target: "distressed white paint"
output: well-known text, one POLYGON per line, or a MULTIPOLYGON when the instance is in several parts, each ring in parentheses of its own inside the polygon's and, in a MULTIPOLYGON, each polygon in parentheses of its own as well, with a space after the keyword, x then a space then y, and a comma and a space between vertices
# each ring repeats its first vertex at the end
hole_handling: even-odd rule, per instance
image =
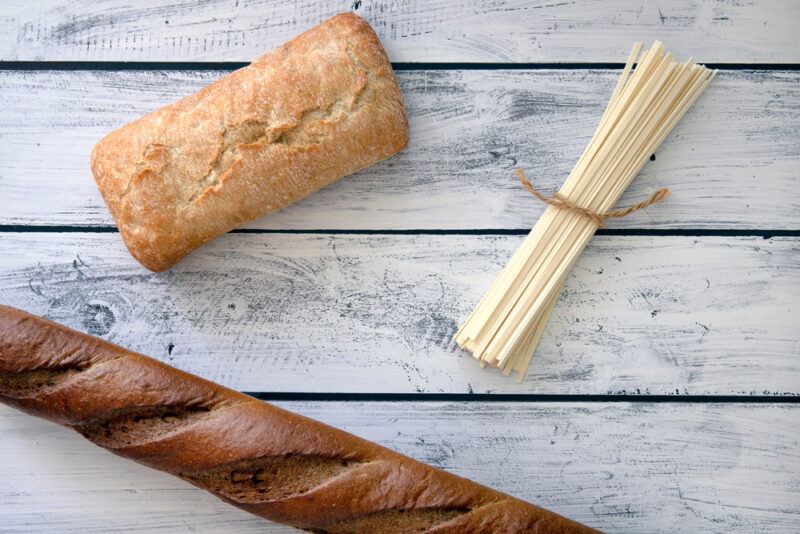
MULTIPOLYGON (((398 73, 410 116, 411 145, 397 156, 342 181, 285 210, 249 224, 251 228, 329 229, 530 228, 542 212, 542 205, 520 186, 512 171, 520 164, 544 191, 558 189, 589 140, 618 75, 615 71, 430 71, 398 73)), ((800 142, 800 72, 722 72, 642 172, 620 203, 631 204, 664 185, 674 192, 667 201, 621 221, 610 222, 611 227, 787 229, 800 228, 800 142)), ((0 117, 0 224, 92 225, 113 223, 90 174, 89 159, 92 145, 105 134, 140 115, 192 92, 222 75, 218 72, 136 72, 0 72, 0 98, 6 107, 0 117)))
MULTIPOLYGON (((800 405, 575 403, 441 403, 283 402, 283 406, 373 440, 415 458, 523 498, 607 532, 633 533, 682 532, 751 532, 796 533, 800 525, 800 405)), ((50 532, 87 534, 112 532, 157 533, 288 533, 297 531, 268 523, 229 506, 179 480, 109 454, 69 430, 0 406, 0 512, 4 533, 50 532)))
POLYGON ((799 238, 650 237, 596 236, 570 276, 524 383, 483 368, 453 344, 452 335, 518 245, 523 236, 229 234, 204 247, 167 273, 151 274, 129 257, 118 234, 0 233, 0 301, 97 335, 232 387, 248 391, 353 392, 477 392, 581 394, 628 393, 655 394, 800 394, 800 348, 797 329, 800 298, 800 242, 799 238))
POLYGON ((800 58, 800 38, 796 28, 800 17, 800 4, 787 0, 769 0, 737 2, 702 0, 661 0, 657 2, 621 0, 592 1, 514 0, 498 2, 434 0, 391 1, 313 0, 282 2, 263 0, 199 0, 179 2, 114 0, 110 1, 6 0, 0 18, 0 60, 249 61, 334 14, 351 9, 371 22, 394 62, 622 62, 634 41, 662 39, 676 52, 711 62, 797 62, 800 58))
MULTIPOLYGON (((526 381, 521 385, 478 367, 450 343, 450 336, 520 240, 519 236, 432 236, 228 235, 204 248, 167 274, 149 274, 132 262, 116 234, 0 233, 0 301, 61 321, 239 389, 273 391, 727 394, 799 394, 800 246, 796 238, 599 237, 594 240, 570 279, 526 381)), ((800 528, 799 407, 795 404, 294 403, 283 405, 610 532, 739 531, 797 532, 800 528)), ((800 3, 777 0, 752 2, 693 0, 640 1, 377 2, 198 0, 176 3, 78 0, 67 2, 6 1, 0 9, 0 60, 249 61, 335 12, 353 9, 372 23, 394 62, 622 62, 633 41, 663 39, 671 51, 707 62, 800 62, 800 3)), ((511 170, 519 163, 546 191, 558 187, 590 136, 618 73, 604 70, 399 72, 411 119, 412 143, 405 152, 249 227, 294 229, 524 228, 532 225, 542 211, 515 182, 511 170)), ((777 229, 800 228, 799 168, 800 78, 796 72, 722 72, 622 200, 627 204, 664 185, 674 190, 668 201, 615 227, 777 229)), ((112 223, 89 175, 88 156, 92 144, 111 129, 209 83, 222 72, 0 72, 0 225, 106 225, 112 223)), ((4 532, 295 532, 260 521, 170 477, 112 456, 64 429, 0 406, 0 530, 4 532)))

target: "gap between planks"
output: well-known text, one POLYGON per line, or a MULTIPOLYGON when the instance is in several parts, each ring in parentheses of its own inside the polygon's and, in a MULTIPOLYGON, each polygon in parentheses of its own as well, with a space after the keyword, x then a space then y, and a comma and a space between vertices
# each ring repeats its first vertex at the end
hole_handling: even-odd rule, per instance
POLYGON ((261 400, 270 401, 321 401, 344 402, 509 402, 532 403, 597 403, 620 402, 630 403, 723 404, 800 404, 800 393, 794 392, 751 396, 739 395, 680 395, 678 391, 673 395, 646 395, 629 393, 623 390, 619 393, 592 395, 537 394, 467 393, 458 394, 440 393, 320 393, 294 392, 258 392, 246 391, 242 393, 261 400))
MULTIPOLYGON (((286 234, 309 235, 476 235, 528 235, 530 228, 439 229, 280 229, 238 228, 228 232, 235 234, 286 234)), ((766 239, 777 237, 800 237, 800 230, 760 229, 659 229, 637 228, 601 228, 594 234, 601 236, 640 236, 737 237, 759 237, 766 239)), ((120 233, 116 226, 66 226, 30 225, 22 224, 20 225, 0 225, 0 233, 120 233)))
MULTIPOLYGON (((171 71, 231 71, 248 66, 250 62, 159 62, 137 61, 0 61, 0 71, 136 71, 140 70, 171 71)), ((451 63, 415 62, 393 63, 392 66, 395 71, 441 71, 482 70, 622 70, 624 63, 608 62, 583 63, 567 62, 505 63, 455 62, 451 63)), ((800 63, 703 63, 707 68, 725 71, 800 71, 800 63)))

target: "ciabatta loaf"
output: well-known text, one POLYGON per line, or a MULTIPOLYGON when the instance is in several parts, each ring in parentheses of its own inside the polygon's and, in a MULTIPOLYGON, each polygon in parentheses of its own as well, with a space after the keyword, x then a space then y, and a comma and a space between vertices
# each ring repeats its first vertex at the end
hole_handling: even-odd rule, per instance
POLYGON ((342 14, 329 19, 252 63, 190 96, 147 115, 111 133, 96 145, 90 158, 95 179, 131 254, 144 266, 156 272, 167 269, 198 246, 246 222, 279 209, 351 173, 394 154, 407 144, 408 128, 402 99, 394 73, 375 33, 365 21, 353 14, 342 14))

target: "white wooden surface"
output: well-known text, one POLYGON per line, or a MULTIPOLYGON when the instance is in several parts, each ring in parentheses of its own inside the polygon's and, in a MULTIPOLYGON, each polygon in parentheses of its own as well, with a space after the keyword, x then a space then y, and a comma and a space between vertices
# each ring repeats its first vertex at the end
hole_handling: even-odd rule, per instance
MULTIPOLYGON (((612 90, 619 71, 400 71, 399 76, 410 117, 411 142, 401 154, 344 180, 275 215, 250 223, 249 228, 332 229, 398 229, 531 228, 544 208, 519 185, 513 170, 519 164, 546 191, 557 190, 588 142, 612 90)), ((629 189, 620 204, 634 203, 662 186, 674 191, 670 199, 630 218, 609 222, 610 227, 684 228, 791 229, 800 228, 800 140, 800 71, 739 72, 722 72, 629 189)), ((0 72, 0 98, 6 107, 0 118, 0 224, 93 225, 113 223, 93 181, 87 162, 94 142, 115 128, 195 90, 224 74, 220 72, 174 71, 94 72, 6 72, 0 72), (36 195, 30 195, 30 183, 40 184, 36 195)))
MULTIPOLYGON (((795 65, 745 67, 750 63, 800 63, 800 3, 780 0, 543 1, 447 2, 200 0, 173 2, 14 0, 0 6, 0 61, 33 61, 0 70, 0 300, 133 348, 235 388, 255 392, 337 393, 342 402, 282 402, 288 407, 610 532, 800 532, 800 318, 800 141, 800 76, 795 65), (131 119, 199 88, 225 73, 176 63, 177 70, 154 70, 154 62, 247 62, 333 13, 354 9, 373 24, 394 63, 449 63, 398 72, 410 115, 411 143, 403 153, 248 227, 252 229, 315 230, 311 233, 229 233, 162 275, 146 272, 128 256, 117 234, 91 230, 113 224, 88 173, 88 153, 99 137, 131 119), (623 61, 633 41, 660 39, 679 56, 738 65, 722 72, 622 199, 627 204, 664 185, 674 190, 671 199, 611 226, 622 235, 598 236, 571 275, 528 378, 521 385, 480 368, 449 341, 452 333, 522 238, 492 230, 530 228, 542 210, 516 182, 511 171, 519 164, 547 191, 558 187, 590 137, 618 73, 597 63, 623 61), (48 71, 34 61, 144 61, 139 70, 114 70, 122 64, 51 65, 48 71), (356 402, 348 393, 407 393, 408 402, 356 402), (524 402, 475 402, 468 394, 518 393, 524 402), (592 402, 541 402, 535 395, 591 395, 592 402), (459 402, 431 402, 426 393, 460 393, 459 402), (456 62, 495 63, 481 70, 461 69, 456 62), (714 402, 703 395, 737 396, 738 402, 714 402)), ((0 406, 0 532, 294 532, 249 516, 169 477, 112 456, 68 431, 0 406)))
POLYGON ((471 0, 408 0, 404 1, 332 0, 271 1, 267 0, 203 0, 175 2, 115 0, 31 1, 5 1, 0 20, 0 60, 232 61, 249 61, 329 16, 351 9, 371 22, 394 62, 622 62, 634 41, 659 38, 669 43, 671 50, 709 62, 797 62, 800 58, 800 38, 797 29, 800 5, 790 0, 734 1, 670 0, 656 2, 623 0, 517 0, 490 2, 471 0))
POLYGON ((129 256, 117 234, 56 233, 0 235, 0 302, 20 307, 149 355, 243 391, 327 392, 604 394, 608 393, 754 395, 800 395, 800 369, 797 310, 800 299, 800 238, 596 236, 570 276, 527 378, 521 385, 494 370, 479 369, 474 359, 456 348, 452 336, 524 236, 229 234, 211 243, 166 274, 149 273, 129 256))
MULTIPOLYGON (((491 486, 498 487, 607 532, 633 533, 680 532, 755 532, 796 533, 800 515, 800 452, 797 441, 799 405, 584 403, 400 403, 285 402, 280 405, 363 436, 418 459, 491 486)), ((3 464, 3 532, 105 533, 112 530, 139 533, 287 533, 296 531, 254 518, 179 480, 116 457, 88 443, 74 432, 0 406, 0 449, 17 460, 3 464)))

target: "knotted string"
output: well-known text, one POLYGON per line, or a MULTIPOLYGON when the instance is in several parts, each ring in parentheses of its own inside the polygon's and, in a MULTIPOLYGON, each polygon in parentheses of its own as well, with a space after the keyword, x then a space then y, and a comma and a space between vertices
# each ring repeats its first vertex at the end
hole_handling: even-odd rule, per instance
POLYGON ((639 210, 643 209, 663 200, 670 195, 670 190, 665 188, 660 189, 654 193, 647 199, 631 206, 617 210, 607 211, 603 213, 595 212, 575 204, 558 192, 549 197, 536 190, 533 185, 527 178, 521 168, 517 168, 516 174, 523 186, 535 197, 542 202, 560 209, 564 209, 572 211, 590 219, 599 227, 603 227, 607 218, 619 218, 624 217, 639 210))

